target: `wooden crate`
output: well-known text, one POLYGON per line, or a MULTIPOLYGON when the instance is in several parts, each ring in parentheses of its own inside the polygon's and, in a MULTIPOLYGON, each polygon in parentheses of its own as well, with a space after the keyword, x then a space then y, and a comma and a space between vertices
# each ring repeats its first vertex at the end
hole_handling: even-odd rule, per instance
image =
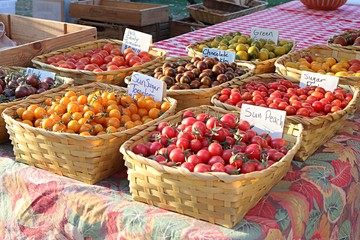
POLYGON ((97 31, 97 35, 98 39, 102 39, 106 38, 117 39, 122 40, 126 28, 128 28, 150 34, 153 36, 153 42, 154 42, 166 39, 170 37, 170 23, 168 22, 161 23, 157 23, 145 26, 133 26, 121 24, 114 23, 110 23, 81 19, 76 20, 77 25, 78 24, 96 27, 97 31))
MULTIPOLYGON (((205 23, 211 24, 215 24, 223 22, 237 18, 246 15, 265 9, 268 3, 263 1, 254 0, 249 3, 248 8, 241 10, 236 10, 235 7, 230 11, 219 10, 215 9, 211 9, 204 6, 203 3, 198 4, 188 5, 186 8, 189 12, 192 18, 205 23)), ((218 4, 219 8, 220 8, 221 4, 218 4)))
POLYGON ((210 26, 209 24, 206 24, 196 20, 190 17, 186 18, 176 20, 172 20, 170 23, 170 36, 173 37, 183 34, 193 31, 210 26))
POLYGON ((78 18, 96 21, 131 25, 132 26, 142 26, 151 25, 157 23, 169 22, 169 9, 167 5, 149 4, 145 3, 125 2, 120 2, 113 0, 86 0, 80 2, 70 3, 69 11, 69 15, 74 18, 78 18))
MULTIPOLYGON (((82 0, 32 0, 32 16, 38 18, 46 19, 50 20, 63 21, 73 23, 76 19, 70 17, 69 14, 69 7, 71 2, 77 2, 82 0)), ((123 2, 128 2, 131 0, 120 0, 123 2)))
POLYGON ((0 14, 0 22, 4 22, 7 36, 17 43, 16 47, 9 48, 0 50, 0 65, 5 66, 20 66, 27 67, 32 66, 31 58, 62 48, 69 47, 76 44, 96 40, 96 28, 94 27, 80 25, 55 21, 22 16, 18 15, 4 14, 0 14))

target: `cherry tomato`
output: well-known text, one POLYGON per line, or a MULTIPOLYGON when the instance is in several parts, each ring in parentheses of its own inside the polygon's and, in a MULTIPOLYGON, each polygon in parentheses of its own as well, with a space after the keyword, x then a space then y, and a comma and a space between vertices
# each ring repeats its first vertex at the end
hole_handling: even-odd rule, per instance
POLYGON ((229 174, 230 175, 234 175, 239 174, 239 172, 236 167, 230 164, 226 164, 224 168, 225 168, 225 172, 229 174))
POLYGON ((201 160, 196 154, 194 155, 195 154, 188 156, 187 161, 188 162, 192 163, 194 166, 195 166, 200 163, 201 163, 201 160))
POLYGON ((261 151, 260 146, 257 144, 249 144, 246 148, 244 153, 245 153, 246 156, 250 159, 258 159, 258 160, 260 159, 261 151))
POLYGON ((170 126, 166 126, 162 129, 161 133, 168 138, 172 138, 176 136, 176 132, 174 128, 170 126))
POLYGON ((223 149, 221 145, 217 142, 215 142, 211 143, 208 147, 208 150, 211 155, 214 156, 221 156, 223 153, 223 149))
POLYGON ((136 144, 133 148, 132 151, 136 154, 137 154, 141 155, 145 157, 149 156, 149 152, 146 146, 144 145, 146 144, 138 143, 140 144, 136 144))
POLYGON ((157 141, 154 142, 153 141, 149 147, 149 154, 151 155, 155 155, 155 153, 161 149, 162 147, 163 149, 163 145, 159 142, 155 142, 157 141))
POLYGON ((249 162, 245 163, 242 167, 241 170, 242 173, 250 173, 255 171, 256 170, 256 166, 254 162, 249 162))
POLYGON ((172 150, 169 154, 169 160, 170 160, 176 163, 181 163, 185 162, 185 156, 184 152, 180 149, 178 148, 176 148, 172 150))
POLYGON ((179 148, 183 150, 184 150, 188 149, 190 144, 188 139, 187 139, 183 137, 179 138, 178 138, 175 145, 179 148))
POLYGON ((202 163, 207 163, 209 160, 211 156, 210 152, 208 150, 202 149, 198 151, 196 155, 197 155, 202 163))
POLYGON ((248 130, 252 127, 251 126, 249 122, 245 120, 240 120, 237 127, 238 127, 239 130, 247 131, 248 130))
POLYGON ((201 141, 197 139, 192 139, 190 142, 190 149, 195 153, 197 152, 203 147, 201 141))
POLYGON ((286 141, 282 138, 273 138, 271 141, 270 146, 275 149, 279 149, 286 146, 286 141))
POLYGON ((206 172, 210 172, 211 168, 211 166, 207 164, 201 163, 197 164, 194 168, 194 172, 202 173, 206 172))
POLYGON ((324 110, 324 104, 320 101, 314 101, 311 106, 313 107, 314 111, 319 112, 324 110))
POLYGON ((194 171, 194 165, 192 163, 188 162, 183 162, 181 165, 181 167, 188 169, 191 173, 192 172, 194 171))
POLYGON ((211 166, 211 167, 210 171, 213 172, 225 172, 225 165, 219 162, 215 163, 211 166))

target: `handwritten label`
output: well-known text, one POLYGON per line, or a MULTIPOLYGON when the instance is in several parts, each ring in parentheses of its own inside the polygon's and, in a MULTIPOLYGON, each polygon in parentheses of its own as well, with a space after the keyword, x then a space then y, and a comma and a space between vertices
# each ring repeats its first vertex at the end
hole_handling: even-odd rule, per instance
POLYGON ((32 73, 33 73, 38 76, 41 81, 44 81, 45 78, 50 77, 53 79, 55 79, 56 74, 53 72, 51 72, 43 70, 32 68, 27 68, 26 71, 26 75, 28 75, 32 73))
POLYGON ((255 40, 263 39, 268 40, 272 40, 276 44, 278 43, 279 35, 279 31, 277 30, 262 28, 251 28, 251 38, 253 38, 255 40))
POLYGON ((123 53, 126 48, 131 48, 135 51, 134 52, 138 54, 141 51, 146 51, 148 52, 152 43, 152 35, 141 32, 127 28, 125 29, 122 46, 122 51, 123 53))
POLYGON ((165 98, 166 96, 166 83, 153 77, 136 72, 135 71, 132 75, 130 83, 128 87, 128 94, 133 97, 136 93, 141 93, 147 96, 151 96, 155 101, 162 101, 164 96, 165 98))
POLYGON ((318 86, 323 88, 328 91, 334 91, 336 87, 337 88, 339 81, 339 77, 335 76, 324 75, 324 74, 310 72, 306 71, 302 71, 299 85, 303 88, 306 86, 318 86))
POLYGON ((203 57, 209 56, 207 57, 215 58, 215 57, 221 62, 225 62, 227 63, 236 61, 235 60, 235 52, 228 51, 224 50, 213 49, 209 48, 204 48, 202 54, 203 57))
POLYGON ((282 137, 286 114, 286 111, 275 109, 246 104, 242 104, 241 111, 240 120, 246 120, 255 127, 252 128, 260 134, 263 133, 267 133, 274 138, 278 138, 282 137))

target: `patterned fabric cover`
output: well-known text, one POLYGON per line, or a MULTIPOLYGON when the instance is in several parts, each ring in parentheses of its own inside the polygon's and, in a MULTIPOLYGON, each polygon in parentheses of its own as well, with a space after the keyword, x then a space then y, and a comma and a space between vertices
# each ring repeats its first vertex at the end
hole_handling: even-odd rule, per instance
MULTIPOLYGON (((324 145, 306 162, 293 162, 291 172, 276 186, 232 229, 225 228, 141 203, 132 201, 125 172, 121 172, 94 186, 85 184, 13 161, 11 144, 0 145, 0 239, 168 239, 240 239, 245 240, 268 239, 360 239, 360 176, 360 113, 348 121, 340 133, 324 145)), ((238 31, 249 33, 251 27, 279 29, 281 38, 296 40, 299 49, 313 44, 326 44, 327 39, 334 34, 347 29, 360 28, 360 6, 346 5, 333 12, 315 11, 309 10, 296 0, 279 6, 167 40, 155 44, 154 46, 169 50, 170 56, 186 55, 185 45, 226 32, 238 31)))

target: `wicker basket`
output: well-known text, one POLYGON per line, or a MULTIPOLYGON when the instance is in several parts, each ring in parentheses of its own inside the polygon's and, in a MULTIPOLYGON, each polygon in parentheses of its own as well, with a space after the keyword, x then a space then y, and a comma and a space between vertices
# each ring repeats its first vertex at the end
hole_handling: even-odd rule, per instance
POLYGON ((219 10, 210 9, 201 4, 196 4, 190 5, 186 7, 192 17, 198 21, 210 24, 215 24, 219 23, 233 19, 259 11, 265 9, 268 3, 263 1, 254 1, 256 0, 249 2, 248 8, 240 10, 235 7, 233 9, 231 12, 227 11, 225 11, 229 9, 219 10))
POLYGON ((153 60, 139 66, 113 71, 95 72, 83 70, 78 70, 62 68, 56 67, 52 65, 46 63, 46 59, 54 56, 71 54, 77 52, 83 52, 101 47, 107 43, 111 43, 120 48, 121 50, 122 41, 113 39, 101 39, 81 44, 75 45, 71 47, 62 49, 42 55, 36 57, 32 59, 32 62, 35 67, 49 71, 55 72, 58 75, 68 77, 75 79, 75 85, 80 85, 95 82, 99 82, 122 86, 124 86, 124 78, 134 72, 158 62, 165 60, 167 53, 166 51, 159 49, 153 48, 148 52, 153 56, 153 60))
MULTIPOLYGON (((335 135, 337 131, 341 129, 349 116, 355 112, 359 103, 360 95, 359 88, 347 85, 341 85, 339 86, 353 93, 353 98, 345 109, 325 116, 321 116, 313 118, 308 118, 296 116, 290 116, 286 117, 286 121, 295 124, 302 124, 303 126, 301 147, 294 157, 297 160, 305 161, 310 156, 322 145, 335 135)), ((231 88, 235 87, 240 89, 248 82, 253 81, 270 83, 268 82, 274 82, 279 79, 287 79, 293 82, 298 82, 297 80, 291 77, 277 74, 261 74, 247 79, 231 86, 231 88)), ((240 108, 222 102, 217 99, 219 95, 217 94, 212 97, 211 102, 216 106, 231 111, 240 111, 240 108)))
MULTIPOLYGON (((64 176, 84 182, 89 184, 93 184, 112 175, 123 166, 122 156, 119 152, 119 146, 131 137, 147 127, 155 124, 162 119, 175 113, 176 101, 171 98, 165 98, 164 101, 168 101, 172 103, 172 107, 157 119, 136 127, 120 132, 95 136, 84 136, 77 134, 61 133, 49 131, 39 128, 32 127, 26 124, 16 121, 13 117, 17 108, 22 107, 26 107, 32 104, 42 104, 46 98, 58 96, 63 96, 66 91, 61 91, 38 98, 28 99, 17 104, 5 110, 2 115, 5 120, 7 129, 14 148, 15 159, 20 162, 33 166, 64 176)), ((67 91, 71 90, 85 94, 99 90, 114 89, 126 93, 126 89, 112 85, 101 83, 92 83, 84 85, 78 86, 67 89, 67 91)))
POLYGON ((352 33, 355 33, 360 34, 360 29, 358 30, 351 30, 345 31, 339 34, 337 34, 328 39, 328 43, 327 41, 328 46, 335 47, 342 49, 344 49, 360 51, 360 46, 352 46, 354 45, 343 46, 339 44, 335 44, 334 41, 334 39, 338 36, 343 36, 345 37, 352 33))
MULTIPOLYGON (((65 83, 57 87, 46 91, 40 94, 36 94, 26 97, 26 99, 39 98, 44 95, 46 94, 50 94, 58 92, 68 88, 72 86, 74 82, 74 80, 70 78, 61 77, 57 76, 56 79, 65 83)), ((0 143, 4 143, 8 141, 9 141, 9 136, 6 129, 6 124, 3 118, 3 117, 0 116, 0 143)), ((15 105, 21 100, 25 98, 21 98, 11 102, 1 103, 0 106, 0 114, 7 108, 15 105)), ((26 68, 20 67, 19 67, 0 67, 0 69, 4 70, 7 72, 24 72, 25 74, 26 68)))
MULTIPOLYGON (((131 150, 135 144, 142 142, 146 142, 152 132, 158 126, 151 126, 130 139, 123 144, 120 149, 124 156, 125 164, 128 169, 128 176, 130 191, 134 200, 139 201, 200 219, 230 228, 240 221, 249 210, 256 205, 267 192, 285 176, 290 166, 292 159, 299 147, 301 139, 301 131, 296 131, 285 136, 289 144, 294 145, 282 159, 263 171, 237 175, 229 175, 225 173, 196 173, 187 171, 186 169, 174 168, 161 165, 155 161, 135 154, 131 150)), ((216 107, 208 106, 201 106, 194 108, 188 108, 196 113, 205 112, 209 113, 222 114, 229 112, 216 107)), ((180 120, 184 110, 179 112, 175 115, 165 119, 165 121, 175 124, 180 120)), ((295 127, 301 130, 301 125, 295 127)), ((289 126, 290 129, 296 126, 289 126)))
MULTIPOLYGON (((275 61, 279 58, 273 58, 263 61, 244 61, 236 60, 236 62, 243 63, 250 63, 255 65, 255 74, 268 73, 274 73, 275 71, 275 61)), ((202 44, 207 44, 213 41, 215 37, 212 38, 203 40, 203 41, 196 42, 191 44, 186 48, 189 56, 193 57, 195 56, 202 57, 202 52, 198 50, 198 46, 202 44)), ((293 45, 291 50, 290 50, 288 54, 294 51, 296 46, 296 45, 295 41, 292 41, 293 45)))
MULTIPOLYGON (((307 55, 314 57, 332 57, 339 60, 339 59, 344 58, 351 60, 352 59, 360 59, 360 52, 353 50, 349 50, 341 49, 334 47, 319 45, 315 45, 288 54, 281 57, 276 60, 275 64, 276 72, 283 75, 287 75, 300 80, 301 76, 302 70, 297 69, 288 67, 285 66, 286 62, 294 62, 298 60, 298 59, 307 55)), ((359 85, 360 77, 355 77, 348 76, 344 77, 340 77, 340 84, 359 85)))
MULTIPOLYGON (((224 83, 215 87, 209 88, 200 89, 180 90, 167 90, 167 96, 168 96, 177 100, 177 107, 176 111, 182 110, 186 108, 199 106, 202 105, 211 105, 211 97, 216 93, 222 89, 236 82, 251 76, 254 75, 254 65, 247 63, 238 63, 239 67, 243 67, 248 69, 247 73, 241 76, 237 77, 230 81, 224 83)), ((154 69, 161 66, 166 62, 176 62, 180 60, 190 60, 192 57, 185 56, 183 57, 176 57, 168 59, 163 62, 150 66, 139 71, 140 73, 144 74, 151 75, 154 69)), ((130 83, 130 76, 125 79, 125 82, 130 83)))

